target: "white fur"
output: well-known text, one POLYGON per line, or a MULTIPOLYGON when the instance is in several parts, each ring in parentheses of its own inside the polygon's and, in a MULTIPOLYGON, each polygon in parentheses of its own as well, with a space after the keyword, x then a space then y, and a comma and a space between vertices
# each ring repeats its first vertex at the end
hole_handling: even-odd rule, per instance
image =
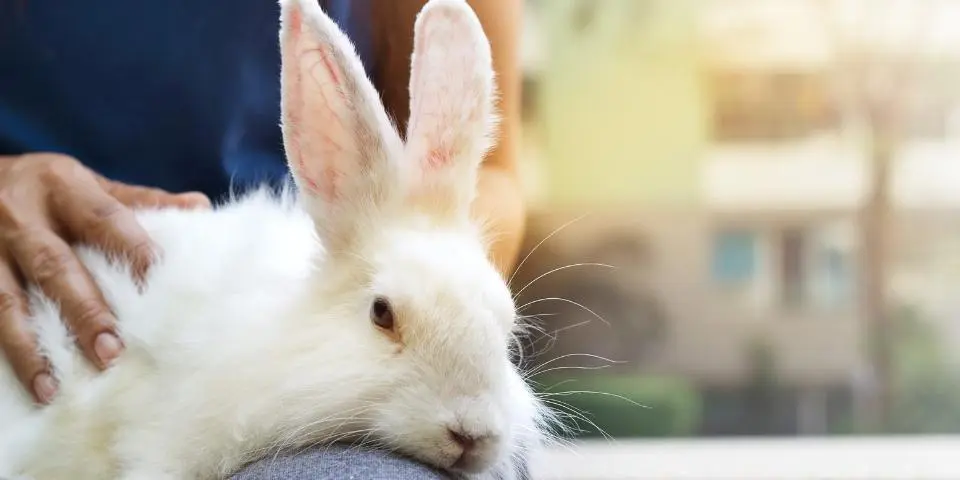
POLYGON ((98 373, 83 359, 60 319, 57 307, 33 290, 34 325, 61 387, 51 406, 34 407, 6 364, 0 361, 0 477, 34 479, 183 479, 220 477, 281 448, 339 440, 368 440, 443 468, 451 468, 462 451, 446 430, 453 427, 481 439, 460 472, 479 477, 513 478, 518 458, 539 444, 543 409, 511 363, 508 349, 516 315, 510 293, 486 256, 480 233, 468 216, 478 166, 491 134, 493 81, 489 48, 476 17, 463 0, 431 0, 418 17, 412 77, 411 141, 405 146, 388 119, 348 40, 311 0, 282 0, 283 120, 287 154, 301 194, 298 199, 259 192, 211 211, 142 210, 137 217, 163 251, 163 259, 151 269, 144 292, 137 289, 125 268, 86 247, 76 249, 117 314, 126 351, 107 372, 98 373), (388 297, 396 312, 397 335, 384 333, 369 320, 370 304, 376 296, 388 297), (321 51, 334 67, 315 69, 321 51), (437 152, 451 161, 438 165, 426 160, 437 152), (451 58, 463 63, 451 69, 451 58))

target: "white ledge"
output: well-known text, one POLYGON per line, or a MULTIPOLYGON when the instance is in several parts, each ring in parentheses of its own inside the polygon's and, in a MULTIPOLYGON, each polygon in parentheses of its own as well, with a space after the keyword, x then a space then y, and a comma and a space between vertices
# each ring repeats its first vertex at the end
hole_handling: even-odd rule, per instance
POLYGON ((886 480, 891 479, 960 479, 960 463, 956 460, 960 447, 960 436, 891 436, 881 437, 783 438, 737 438, 645 441, 627 440, 609 442, 593 441, 576 443, 567 448, 552 448, 535 458, 532 466, 535 479, 699 479, 787 480, 830 479, 886 480))

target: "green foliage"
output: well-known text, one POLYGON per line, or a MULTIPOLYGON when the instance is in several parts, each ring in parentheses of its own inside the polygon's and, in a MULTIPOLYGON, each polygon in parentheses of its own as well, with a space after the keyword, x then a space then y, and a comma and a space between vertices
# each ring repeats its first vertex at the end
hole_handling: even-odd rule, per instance
POLYGON ((843 419, 831 426, 832 432, 842 434, 935 434, 960 433, 960 374, 948 363, 941 340, 935 327, 918 310, 903 306, 894 313, 891 325, 893 342, 891 346, 893 394, 889 423, 880 431, 866 430, 854 422, 852 418, 843 419))
POLYGON ((747 343, 747 354, 750 371, 746 394, 750 397, 758 397, 765 399, 774 394, 779 387, 776 356, 773 348, 767 340, 757 337, 747 343))
POLYGON ((914 310, 905 308, 899 311, 893 324, 895 342, 893 346, 895 392, 894 403, 891 418, 890 433, 960 433, 960 375, 949 366, 941 343, 934 328, 914 310))
POLYGON ((653 377, 626 374, 622 375, 603 375, 591 374, 576 377, 553 375, 540 377, 535 380, 542 386, 539 392, 560 416, 566 431, 556 432, 562 436, 599 437, 605 433, 613 438, 682 436, 694 434, 699 426, 702 409, 701 399, 697 391, 685 381, 673 378, 653 377))

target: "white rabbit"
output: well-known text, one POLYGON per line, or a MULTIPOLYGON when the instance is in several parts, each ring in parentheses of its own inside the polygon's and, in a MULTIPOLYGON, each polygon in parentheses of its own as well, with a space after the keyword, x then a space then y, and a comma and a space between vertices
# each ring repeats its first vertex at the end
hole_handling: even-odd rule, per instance
POLYGON ((4 362, 0 362, 0 477, 32 479, 184 479, 221 477, 282 446, 302 446, 324 441, 365 439, 464 476, 514 478, 519 458, 540 444, 545 412, 509 359, 516 309, 507 287, 488 259, 480 227, 469 219, 478 167, 492 136, 494 81, 489 44, 476 17, 464 0, 430 0, 417 17, 411 79, 411 115, 406 143, 392 125, 349 40, 312 0, 281 0, 282 121, 286 155, 299 191, 297 199, 258 192, 211 211, 149 210, 137 217, 164 252, 140 292, 123 266, 86 247, 77 248, 117 315, 126 350, 105 373, 95 372, 80 355, 53 304, 32 290, 33 323, 59 383, 59 394, 48 407, 35 407, 4 362))

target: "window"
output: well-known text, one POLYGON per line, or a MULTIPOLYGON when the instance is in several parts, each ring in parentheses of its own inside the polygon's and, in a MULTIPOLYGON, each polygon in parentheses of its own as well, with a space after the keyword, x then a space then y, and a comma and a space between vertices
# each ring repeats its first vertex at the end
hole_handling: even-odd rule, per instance
POLYGON ((711 278, 717 285, 746 294, 751 301, 758 300, 768 308, 779 310, 834 309, 848 306, 854 294, 854 274, 850 248, 841 238, 819 225, 798 225, 772 229, 765 228, 755 231, 745 229, 726 229, 716 232, 712 239, 711 278))
POLYGON ((853 275, 848 254, 836 248, 824 247, 819 250, 817 257, 817 303, 826 307, 846 306, 852 298, 853 290, 853 275))
POLYGON ((789 228, 781 231, 779 237, 779 267, 780 300, 782 306, 789 309, 804 308, 833 308, 843 306, 849 303, 853 292, 853 274, 850 262, 850 253, 827 238, 819 228, 789 228))
POLYGON ((712 263, 712 275, 714 279, 722 283, 731 284, 739 284, 752 280, 756 272, 757 265, 756 252, 756 237, 751 231, 722 231, 714 237, 712 263))
POLYGON ((807 294, 807 283, 806 252, 809 247, 803 230, 797 229, 786 229, 781 234, 781 263, 780 267, 782 303, 785 307, 792 308, 799 307, 805 302, 807 294))
POLYGON ((831 96, 829 85, 824 75, 817 73, 795 72, 731 72, 717 71, 710 75, 714 116, 713 121, 714 136, 720 141, 777 140, 803 137, 819 131, 832 130, 838 127, 840 121, 838 106, 831 96))

